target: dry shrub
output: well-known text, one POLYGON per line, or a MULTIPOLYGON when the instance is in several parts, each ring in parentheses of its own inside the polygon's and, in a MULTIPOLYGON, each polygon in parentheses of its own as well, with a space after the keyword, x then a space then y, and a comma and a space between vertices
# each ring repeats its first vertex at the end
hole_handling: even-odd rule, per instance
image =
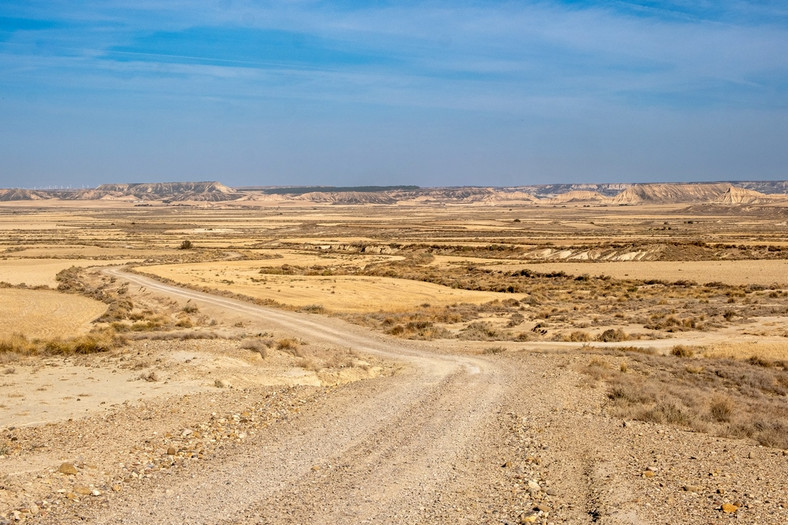
POLYGON ((318 372, 324 368, 314 357, 310 356, 305 356, 300 359, 298 363, 298 367, 314 372, 318 372))
POLYGON ((259 353, 264 360, 268 354, 268 350, 273 344, 272 340, 267 340, 256 338, 250 338, 242 341, 240 345, 240 349, 250 350, 259 353))
POLYGON ((188 302, 187 303, 182 309, 183 312, 189 314, 193 313, 197 313, 199 311, 198 307, 195 304, 188 302))
POLYGON ((727 396, 719 394, 717 394, 712 397, 709 407, 709 413, 713 420, 720 422, 726 422, 730 421, 735 408, 734 402, 727 396))
POLYGON ((448 331, 442 327, 436 326, 433 322, 421 320, 422 321, 412 321, 405 324, 397 324, 386 330, 387 334, 405 338, 414 339, 429 340, 439 338, 445 338, 450 335, 448 331))
POLYGON ((753 421, 752 426, 754 430, 754 437, 761 445, 788 450, 788 426, 784 421, 760 420, 753 421))
POLYGON ((671 355, 678 357, 685 358, 690 358, 694 356, 694 352, 692 348, 682 345, 675 345, 671 350, 671 355))
POLYGON ((176 327, 181 328, 190 328, 194 327, 194 323, 189 317, 185 316, 179 318, 177 322, 175 324, 176 327))
POLYGON ((517 326, 523 323, 525 319, 525 317, 521 314, 518 312, 514 312, 510 317, 510 319, 507 325, 508 328, 512 328, 517 326))
POLYGON ((564 340, 570 342, 589 342, 592 340, 592 336, 588 332, 582 331, 574 331, 567 335, 564 336, 564 340))
POLYGON ((607 380, 610 376, 612 367, 607 361, 597 356, 593 356, 583 371, 588 375, 595 380, 607 380))
POLYGON ((324 306, 317 304, 313 304, 311 305, 307 305, 302 307, 298 309, 298 311, 307 313, 322 314, 326 313, 326 310, 324 306))
POLYGON ((15 334, 0 340, 0 353, 5 354, 7 353, 14 354, 28 355, 37 353, 38 346, 20 334, 15 334))
POLYGON ((657 393, 654 389, 648 388, 643 388, 635 379, 617 377, 612 383, 607 396, 620 407, 627 407, 633 405, 639 405, 656 402, 657 393))
POLYGON ((125 339, 121 337, 112 328, 102 330, 67 339, 57 338, 46 340, 30 340, 19 334, 0 340, 0 353, 12 353, 24 355, 66 355, 99 353, 109 351, 125 344, 125 339))
POLYGON ((299 341, 295 339, 291 338, 283 338, 278 340, 276 344, 277 349, 284 351, 293 355, 297 355, 299 347, 299 341))
POLYGON ((145 333, 130 334, 128 337, 133 340, 141 340, 141 339, 162 341, 171 340, 178 340, 182 341, 193 340, 216 339, 220 337, 216 332, 194 331, 188 330, 190 331, 179 331, 157 332, 149 334, 145 333))
POLYGON ((597 340, 601 342, 619 342, 628 340, 628 336, 623 330, 619 329, 608 329, 603 332, 597 336, 597 340))
MULTIPOLYGON (((324 367, 336 369, 349 368, 353 367, 356 363, 358 356, 353 351, 349 350, 347 351, 336 351, 329 356, 323 363, 324 367)), ((369 364, 367 364, 361 368, 369 368, 369 364)))
POLYGON ((763 367, 769 367, 774 365, 774 363, 762 357, 757 355, 753 355, 747 360, 750 364, 763 367))
POLYGON ((483 354, 488 355, 495 355, 500 354, 506 351, 505 347, 499 346, 495 346, 491 347, 488 347, 484 349, 483 354))
POLYGON ((648 421, 658 423, 663 423, 680 426, 687 426, 691 420, 688 414, 683 411, 679 405, 669 402, 660 402, 653 406, 640 411, 637 418, 643 421, 648 421))
POLYGON ((500 335, 500 331, 494 327, 489 322, 483 321, 478 321, 470 324, 460 332, 460 339, 471 340, 496 340, 500 335))
MULTIPOLYGON (((608 387, 609 409, 617 416, 682 427, 723 436, 749 438, 765 446, 788 448, 788 408, 784 401, 788 391, 788 370, 778 366, 765 367, 758 364, 728 359, 704 358, 697 361, 704 365, 692 368, 670 356, 630 353, 628 357, 627 372, 612 367, 602 354, 596 354, 582 371, 594 379, 606 381, 608 387)), ((617 355, 613 350, 606 354, 617 355)))
POLYGON ((402 324, 398 324, 393 326, 388 330, 385 332, 391 335, 399 336, 404 334, 405 332, 405 328, 402 324))
POLYGON ((154 370, 151 370, 150 372, 144 373, 139 376, 139 379, 143 380, 147 382, 157 382, 159 379, 158 373, 154 370))

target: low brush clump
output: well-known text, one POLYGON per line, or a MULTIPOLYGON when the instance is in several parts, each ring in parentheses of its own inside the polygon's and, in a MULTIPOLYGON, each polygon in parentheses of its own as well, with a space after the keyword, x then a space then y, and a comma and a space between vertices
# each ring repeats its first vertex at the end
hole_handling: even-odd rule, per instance
POLYGON ((21 335, 15 335, 0 340, 0 353, 13 353, 23 355, 66 355, 89 354, 105 352, 122 347, 126 342, 124 338, 119 335, 113 329, 110 328, 67 339, 58 338, 43 340, 38 339, 30 340, 21 335))
POLYGON ((752 439, 764 446, 788 449, 788 405, 784 404, 788 391, 788 368, 784 362, 766 363, 761 358, 755 362, 707 358, 694 359, 688 347, 676 347, 670 356, 661 356, 627 352, 627 366, 614 366, 615 358, 625 352, 600 352, 592 356, 582 371, 593 380, 606 382, 609 402, 608 409, 616 416, 661 424, 666 424, 726 437, 752 439), (688 360, 699 363, 691 367, 686 364, 688 360))
POLYGON ((274 344, 273 339, 261 338, 246 338, 241 343, 239 348, 259 353, 264 360, 268 355, 268 351, 274 344))

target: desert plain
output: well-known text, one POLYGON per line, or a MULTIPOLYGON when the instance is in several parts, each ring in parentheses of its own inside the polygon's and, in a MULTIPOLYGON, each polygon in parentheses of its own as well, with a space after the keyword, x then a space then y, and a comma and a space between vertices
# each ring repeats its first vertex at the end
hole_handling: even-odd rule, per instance
POLYGON ((407 201, 346 203, 270 198, 258 200, 173 202, 168 199, 25 200, 0 204, 0 523, 728 523, 787 523, 788 513, 788 207, 784 201, 749 203, 615 203, 598 201, 506 202, 407 201))

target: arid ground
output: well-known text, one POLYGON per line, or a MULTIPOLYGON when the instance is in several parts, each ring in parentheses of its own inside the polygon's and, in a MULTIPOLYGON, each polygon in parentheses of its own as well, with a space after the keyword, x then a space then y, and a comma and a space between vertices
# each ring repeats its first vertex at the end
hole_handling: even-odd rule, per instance
POLYGON ((0 202, 0 523, 510 523, 788 523, 788 207, 784 204, 525 204, 424 202, 345 205, 299 202, 176 203, 93 200, 0 202))

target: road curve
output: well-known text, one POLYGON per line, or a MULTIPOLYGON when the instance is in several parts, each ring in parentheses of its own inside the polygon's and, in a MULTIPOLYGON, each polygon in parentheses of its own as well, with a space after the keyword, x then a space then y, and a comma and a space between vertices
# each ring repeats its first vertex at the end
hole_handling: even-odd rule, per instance
POLYGON ((240 452, 187 477, 168 479, 166 488, 152 484, 132 493, 117 495, 108 507, 86 510, 79 520, 95 523, 176 523, 406 523, 436 521, 428 512, 446 484, 455 481, 464 464, 485 446, 483 435, 490 424, 505 392, 503 373, 492 362, 479 358, 428 352, 402 341, 389 339, 334 319, 273 309, 175 286, 114 268, 105 270, 107 274, 154 292, 233 312, 266 329, 277 327, 301 337, 322 341, 406 363, 402 371, 393 376, 349 385, 318 406, 308 407, 298 417, 253 440, 240 452))

